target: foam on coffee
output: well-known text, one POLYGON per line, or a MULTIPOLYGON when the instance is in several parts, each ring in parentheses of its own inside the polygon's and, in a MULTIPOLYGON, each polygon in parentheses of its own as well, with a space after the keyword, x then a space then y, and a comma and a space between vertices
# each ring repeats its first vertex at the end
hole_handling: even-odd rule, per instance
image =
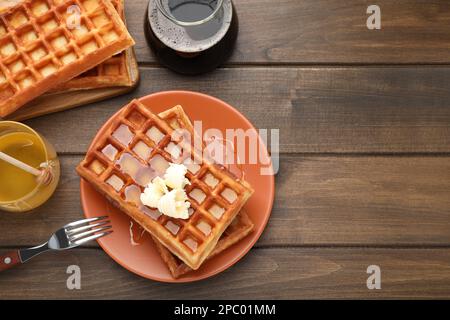
POLYGON ((152 30, 162 43, 171 48, 181 53, 192 53, 201 52, 214 46, 222 40, 230 27, 233 16, 233 10, 231 0, 224 0, 222 9, 218 12, 218 16, 214 18, 202 25, 185 27, 176 24, 169 20, 158 10, 156 1, 150 1, 148 12, 148 17, 152 30))

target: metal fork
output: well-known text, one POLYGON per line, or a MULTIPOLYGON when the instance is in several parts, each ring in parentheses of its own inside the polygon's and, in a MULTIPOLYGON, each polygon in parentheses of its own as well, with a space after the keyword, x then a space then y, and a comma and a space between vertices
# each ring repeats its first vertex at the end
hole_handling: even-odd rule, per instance
POLYGON ((0 271, 6 270, 14 266, 22 264, 34 257, 44 252, 51 250, 57 250, 59 251, 73 248, 112 233, 110 222, 107 216, 103 216, 101 217, 91 218, 77 221, 67 224, 53 234, 47 242, 39 246, 10 252, 5 255, 0 256, 0 271))

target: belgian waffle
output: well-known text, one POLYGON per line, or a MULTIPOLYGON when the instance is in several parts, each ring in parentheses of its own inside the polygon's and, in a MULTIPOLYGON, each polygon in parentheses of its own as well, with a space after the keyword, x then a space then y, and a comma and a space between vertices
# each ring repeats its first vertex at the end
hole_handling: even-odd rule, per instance
MULTIPOLYGON (((97 88, 119 86, 132 86, 133 83, 131 75, 131 69, 130 62, 133 48, 128 49, 115 55, 99 65, 68 81, 59 85, 51 90, 49 92, 56 92, 93 89, 97 88)), ((124 0, 111 0, 111 2, 122 19, 125 22, 124 0)))
POLYGON ((85 158, 77 167, 78 173, 124 212, 132 218, 181 260, 194 270, 198 269, 215 247, 219 239, 254 191, 246 181, 237 179, 225 168, 212 163, 182 137, 175 134, 177 128, 185 129, 194 137, 193 129, 187 116, 181 106, 176 106, 163 114, 164 119, 154 114, 138 100, 134 100, 119 112, 104 130, 100 139, 89 149, 85 158), (153 210, 140 204, 139 196, 145 186, 156 176, 162 176, 170 162, 184 163, 188 168, 187 177, 191 184, 185 188, 191 204, 189 220, 174 219, 161 214, 158 210, 153 210), (203 232, 200 225, 207 225, 208 233, 203 232))
MULTIPOLYGON (((124 86, 129 87, 133 85, 131 73, 132 72, 131 61, 134 49, 130 48, 115 55, 99 65, 68 81, 57 86, 49 91, 50 93, 63 92, 77 90, 84 90, 108 87, 124 86)), ((123 21, 125 22, 124 0, 111 0, 111 2, 123 21)), ((5 9, 12 6, 17 3, 17 1, 11 0, 0 0, 0 12, 5 9)))
MULTIPOLYGON (((216 246, 208 258, 209 259, 219 254, 244 238, 253 231, 254 225, 244 210, 241 211, 225 231, 222 235, 216 246)), ((174 278, 178 278, 192 271, 193 270, 174 255, 155 238, 152 237, 159 253, 174 278)))
POLYGON ((4 11, 0 15, 0 116, 3 117, 11 113, 29 101, 61 83, 65 82, 97 65, 134 44, 134 42, 120 17, 109 0, 25 0, 4 11), (75 9, 79 12, 81 17, 79 26, 70 28, 69 20, 73 21, 75 9))

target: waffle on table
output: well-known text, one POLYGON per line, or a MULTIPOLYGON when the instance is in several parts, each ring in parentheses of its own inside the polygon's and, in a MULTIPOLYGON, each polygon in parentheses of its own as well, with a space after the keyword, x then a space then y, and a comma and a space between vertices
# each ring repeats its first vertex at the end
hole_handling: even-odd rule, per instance
POLYGON ((5 116, 11 113, 29 101, 61 83, 65 82, 97 65, 134 44, 132 39, 119 15, 109 0, 25 0, 0 13, 0 116, 5 116), (73 15, 76 9, 81 13, 81 25, 76 28, 68 28, 69 21, 73 21, 73 15))
MULTIPOLYGON (((131 48, 126 50, 115 55, 99 65, 68 81, 57 86, 49 91, 49 93, 63 92, 75 90, 85 90, 105 87, 122 86, 128 87, 133 85, 133 82, 131 74, 131 61, 133 53, 131 48)), ((111 2, 121 18, 125 22, 124 0, 111 0, 111 2)), ((0 0, 0 11, 17 4, 17 1, 11 0, 0 0)))
MULTIPOLYGON (((49 92, 57 92, 77 90, 83 90, 107 87, 123 86, 130 87, 133 83, 131 75, 131 62, 132 48, 128 49, 115 55, 99 65, 68 81, 59 85, 51 90, 49 92)), ((121 18, 125 22, 124 0, 111 0, 111 2, 121 18)))
POLYGON ((101 133, 101 137, 96 142, 88 151, 86 157, 77 167, 78 173, 117 206, 132 218, 181 260, 194 270, 198 269, 216 246, 219 239, 254 191, 246 181, 237 179, 224 167, 212 163, 206 158, 180 135, 175 134, 179 128, 187 130, 193 138, 194 134, 192 126, 181 106, 177 106, 163 113, 164 119, 152 113, 150 109, 135 99, 117 114, 101 133), (140 202, 139 196, 145 186, 156 176, 162 176, 170 162, 184 163, 188 168, 187 177, 191 184, 185 188, 191 204, 190 217, 186 220, 170 218, 153 209, 143 206, 140 202), (209 232, 204 232, 206 224, 209 232), (194 164, 190 159, 196 159, 194 164))
MULTIPOLYGON (((224 251, 244 238, 253 231, 254 225, 244 210, 241 211, 225 231, 222 235, 213 251, 207 259, 210 259, 224 251)), ((179 278, 193 270, 174 255, 155 238, 152 237, 159 253, 174 278, 179 278)), ((204 225, 204 231, 209 231, 208 226, 204 225)))

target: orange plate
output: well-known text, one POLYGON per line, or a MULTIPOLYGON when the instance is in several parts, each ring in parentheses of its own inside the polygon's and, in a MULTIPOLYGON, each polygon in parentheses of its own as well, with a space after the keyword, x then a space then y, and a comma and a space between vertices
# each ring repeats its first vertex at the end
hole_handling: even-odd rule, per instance
MULTIPOLYGON (((255 192, 244 207, 255 225, 255 231, 246 238, 219 255, 205 262, 201 268, 178 279, 173 278, 157 251, 150 237, 146 235, 138 246, 132 246, 130 239, 130 218, 114 207, 85 181, 81 180, 81 201, 85 214, 87 218, 108 214, 111 220, 114 232, 110 235, 97 241, 108 255, 125 268, 145 278, 163 282, 191 282, 207 278, 222 272, 236 263, 248 252, 260 237, 268 221, 272 208, 274 197, 274 175, 260 175, 260 168, 265 166, 259 163, 252 165, 244 165, 242 169, 245 174, 245 178, 254 188, 255 192)), ((213 97, 198 93, 183 91, 170 91, 153 94, 142 98, 139 100, 157 114, 178 104, 182 105, 185 111, 192 121, 203 120, 203 132, 210 127, 220 129, 224 133, 227 128, 232 129, 240 128, 245 130, 255 128, 245 117, 232 107, 224 102, 213 97)), ((102 134, 104 127, 98 133, 94 141, 102 134)), ((263 151, 267 154, 265 147, 263 151)))

